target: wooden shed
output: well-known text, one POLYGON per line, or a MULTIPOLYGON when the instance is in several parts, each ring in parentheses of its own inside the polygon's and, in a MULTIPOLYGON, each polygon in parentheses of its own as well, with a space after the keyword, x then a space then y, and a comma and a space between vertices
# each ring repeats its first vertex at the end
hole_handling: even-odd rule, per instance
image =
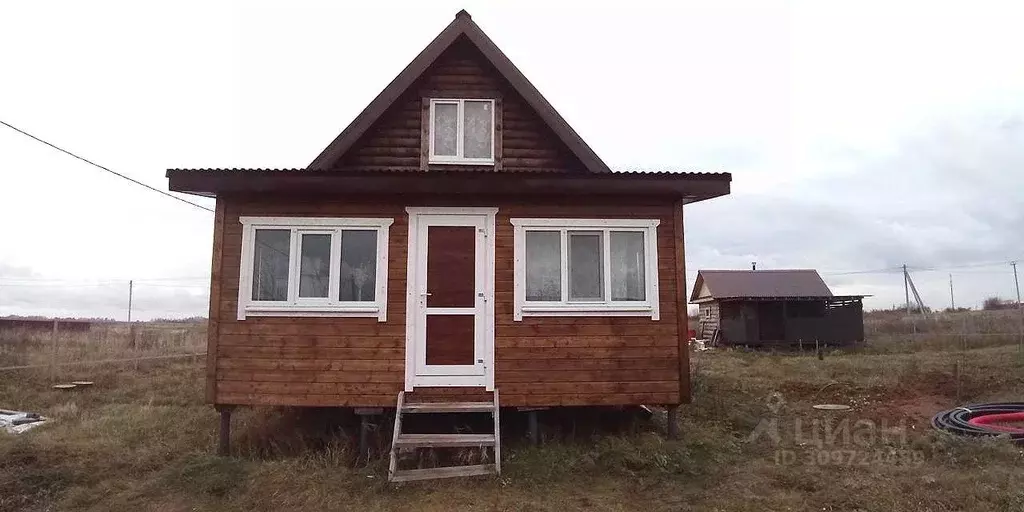
POLYGON ((690 400, 683 238, 683 206, 729 193, 729 173, 612 172, 463 10, 307 167, 298 169, 169 169, 169 189, 216 198, 206 398, 222 411, 222 430, 227 430, 231 405, 319 406, 397 409, 396 439, 415 444, 400 431, 401 413, 495 406, 536 407, 645 404, 673 406, 690 400))
POLYGON ((846 345, 863 341, 864 337, 862 295, 833 295, 816 270, 794 269, 790 270, 702 270, 698 272, 690 301, 699 305, 700 330, 697 337, 726 345, 802 345, 813 346, 817 343, 832 346, 846 345))

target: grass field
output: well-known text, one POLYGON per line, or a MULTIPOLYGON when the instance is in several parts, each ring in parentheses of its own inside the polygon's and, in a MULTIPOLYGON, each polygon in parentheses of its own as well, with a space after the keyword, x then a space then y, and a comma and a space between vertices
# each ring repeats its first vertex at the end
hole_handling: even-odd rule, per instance
POLYGON ((504 440, 502 478, 390 485, 385 482, 386 461, 379 457, 357 464, 348 430, 335 427, 327 413, 242 408, 235 416, 233 459, 212 456, 217 415, 202 399, 202 364, 187 360, 146 362, 137 370, 131 365, 108 365, 69 370, 65 377, 95 380, 93 388, 69 392, 52 391, 47 370, 0 371, 0 408, 38 411, 56 420, 21 436, 0 435, 0 510, 575 510, 895 510, 1024 510, 1024 450, 1007 442, 952 439, 932 431, 927 420, 938 410, 973 401, 1020 401, 1024 390, 1024 361, 1015 344, 965 346, 921 339, 910 342, 887 341, 844 352, 827 351, 821 361, 811 354, 778 354, 723 350, 694 354, 694 403, 683 408, 680 441, 665 441, 661 435, 664 416, 599 432, 548 422, 546 445, 535 449, 516 439, 504 440), (816 411, 809 406, 819 403, 852 404, 848 412, 816 411))

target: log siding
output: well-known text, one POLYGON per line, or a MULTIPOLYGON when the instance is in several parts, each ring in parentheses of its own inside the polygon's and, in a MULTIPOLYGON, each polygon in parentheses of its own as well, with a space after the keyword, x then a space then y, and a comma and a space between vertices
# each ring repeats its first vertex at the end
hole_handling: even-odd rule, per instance
POLYGON ((397 168, 426 170, 438 169, 471 170, 585 172, 583 165, 529 106, 521 95, 514 90, 471 42, 462 38, 449 47, 427 70, 342 157, 338 167, 357 168, 397 168), (430 164, 426 162, 429 132, 429 98, 474 98, 495 100, 495 165, 473 165, 430 164))
MULTIPOLYGON (((688 375, 680 376, 688 354, 680 353, 678 309, 678 276, 676 232, 682 225, 672 201, 652 198, 623 198, 613 203, 601 199, 545 200, 529 198, 479 198, 473 201, 399 197, 344 197, 298 198, 264 196, 219 198, 218 211, 223 207, 224 223, 218 222, 215 270, 220 269, 219 289, 211 311, 211 338, 211 402, 222 404, 325 406, 392 406, 405 381, 405 314, 408 219, 406 206, 498 206, 495 241, 495 382, 505 406, 530 406, 645 404, 676 404, 689 398, 688 375), (385 323, 373 318, 255 317, 240 321, 235 318, 242 236, 241 216, 391 217, 395 220, 390 231, 387 298, 389 315, 385 323), (643 317, 527 317, 520 321, 513 320, 513 217, 590 218, 648 218, 661 220, 657 233, 661 321, 643 317)), ((473 387, 455 393, 472 393, 473 387)))

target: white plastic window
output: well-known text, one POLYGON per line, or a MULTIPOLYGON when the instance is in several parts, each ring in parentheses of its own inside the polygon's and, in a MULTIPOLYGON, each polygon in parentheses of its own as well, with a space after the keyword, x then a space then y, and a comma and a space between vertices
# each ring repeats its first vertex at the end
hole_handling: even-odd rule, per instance
POLYGON ((238 318, 255 315, 270 316, 377 316, 382 322, 386 316, 387 253, 388 230, 393 219, 281 218, 243 217, 242 255, 240 268, 238 318))
POLYGON ((512 219, 515 241, 515 316, 517 320, 529 315, 546 316, 600 315, 615 316, 649 316, 658 319, 657 232, 658 221, 645 219, 512 219))
POLYGON ((430 163, 451 164, 494 164, 494 119, 495 101, 488 99, 431 99, 430 104, 430 163))

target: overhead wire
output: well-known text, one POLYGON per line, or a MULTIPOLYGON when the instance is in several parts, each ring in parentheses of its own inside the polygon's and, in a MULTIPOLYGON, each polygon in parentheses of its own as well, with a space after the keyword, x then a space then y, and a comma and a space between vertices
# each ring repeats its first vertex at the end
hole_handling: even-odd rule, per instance
POLYGON ((12 125, 0 119, 0 123, 15 131, 50 147, 109 173, 152 191, 192 206, 212 213, 214 210, 210 208, 177 196, 149 185, 85 158, 34 135, 12 125))

